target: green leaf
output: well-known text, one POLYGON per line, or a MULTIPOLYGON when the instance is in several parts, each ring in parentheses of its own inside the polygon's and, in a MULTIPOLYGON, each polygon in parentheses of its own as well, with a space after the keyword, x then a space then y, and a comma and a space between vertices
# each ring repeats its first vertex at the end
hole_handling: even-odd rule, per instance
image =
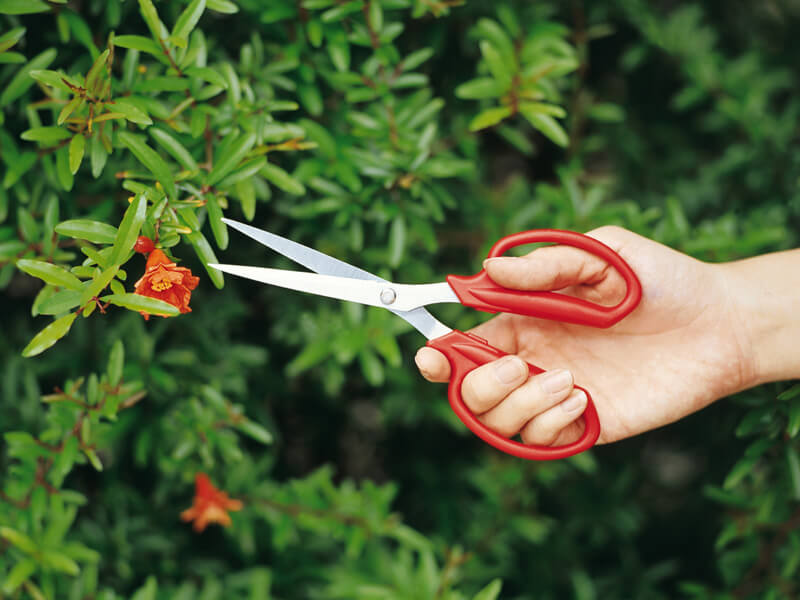
POLYGON ((490 42, 483 40, 478 44, 486 64, 493 77, 504 91, 510 88, 513 74, 511 68, 513 66, 505 62, 500 54, 490 42))
POLYGON ((79 305, 83 306, 89 303, 92 299, 100 294, 110 283, 114 278, 119 270, 119 265, 113 265, 94 277, 92 281, 83 289, 79 303, 79 305))
POLYGON ((235 187, 235 192, 238 197, 242 207, 242 211, 247 221, 252 221, 255 215, 256 207, 255 187, 250 179, 247 179, 236 182, 235 187))
POLYGON ((501 106, 484 110, 471 120, 469 127, 470 131, 476 131, 495 125, 511 115, 511 108, 508 106, 501 106))
POLYGON ((790 445, 786 447, 788 465, 792 487, 793 496, 795 500, 800 500, 800 458, 795 448, 790 445))
POLYGON ((123 131, 118 134, 118 138, 127 146, 136 157, 156 178, 161 183, 170 199, 177 200, 177 191, 172 173, 170 169, 163 159, 138 136, 127 131, 123 131))
POLYGON ((41 0, 0 0, 0 14, 18 15, 45 12, 50 10, 50 6, 41 0))
POLYGON ((37 568, 37 564, 34 560, 26 558, 16 563, 13 568, 9 571, 4 580, 2 590, 4 594, 10 595, 34 573, 37 568))
POLYGON ((189 171, 197 171, 199 168, 196 162, 187 149, 175 138, 167 132, 161 129, 153 127, 148 130, 153 139, 165 150, 185 169, 189 171))
POLYGON ((207 7, 212 10, 225 14, 233 14, 238 12, 238 7, 232 2, 228 0, 207 0, 207 7))
POLYGON ((39 313, 46 315, 57 315, 65 313, 75 307, 79 306, 81 295, 80 291, 65 289, 54 294, 42 302, 38 307, 39 313))
POLYGON ((264 444, 270 444, 273 440, 272 434, 266 429, 260 425, 250 420, 244 420, 237 424, 237 429, 254 439, 264 444))
POLYGON ((470 80, 458 86, 455 91, 455 95, 459 98, 466 99, 486 99, 500 97, 503 93, 503 89, 493 78, 485 77, 470 80))
POLYGON ((787 434, 792 438, 796 437, 800 431, 800 401, 794 401, 789 409, 789 416, 786 431, 787 434))
POLYGON ((101 86, 100 77, 101 74, 110 54, 110 49, 106 48, 95 60, 92 66, 88 72, 85 79, 85 87, 92 93, 97 93, 97 92, 101 86))
POLYGON ((559 146, 565 147, 569 144, 569 139, 566 133, 560 124, 551 116, 544 114, 531 112, 520 107, 521 113, 530 123, 534 127, 559 146))
POLYGON ((109 382, 113 387, 119 384, 121 380, 124 366, 124 346, 121 340, 117 339, 114 343, 111 351, 109 355, 107 370, 109 382))
POLYGON ((123 294, 113 294, 104 296, 99 299, 102 301, 131 310, 159 316, 176 316, 180 314, 179 309, 171 304, 161 300, 140 295, 133 293, 127 293, 123 294))
POLYGON ((187 39, 199 20, 205 10, 206 0, 193 0, 181 14, 176 22, 172 32, 172 36, 187 39))
POLYGON ((56 167, 58 180, 60 184, 65 191, 71 191, 74 181, 74 177, 69 167, 69 151, 67 147, 60 147, 56 153, 56 167))
POLYGON ((210 67, 190 67, 183 72, 190 77, 196 77, 214 85, 216 85, 224 89, 228 89, 229 85, 228 81, 214 69, 210 67))
POLYGON ((220 290, 224 285, 224 278, 222 272, 209 266, 209 263, 219 263, 208 241, 203 234, 198 231, 194 231, 186 236, 193 247, 198 257, 203 264, 213 284, 220 290))
POLYGON ((26 27, 17 27, 0 36, 0 52, 5 52, 16 44, 26 32, 26 27))
POLYGON ((85 137, 80 133, 76 133, 73 137, 69 145, 69 166, 70 170, 73 175, 77 172, 83 159, 85 150, 85 137))
POLYGON ((293 195, 303 195, 305 192, 305 187, 298 181, 281 168, 271 163, 266 163, 258 173, 279 188, 293 195))
POLYGON ((545 114, 559 118, 563 118, 566 116, 566 112, 562 107, 552 104, 536 102, 525 102, 520 104, 520 111, 524 114, 528 113, 533 114, 545 114))
POLYGON ((35 141, 47 144, 52 144, 70 138, 72 134, 67 130, 63 128, 55 126, 48 126, 44 127, 38 127, 26 130, 20 134, 20 138, 27 141, 35 141))
MULTIPOLYGON (((14 529, 4 526, 0 528, 0 537, 1 537, 24 552, 30 554, 37 553, 38 548, 32 539, 26 535, 14 529)), ((8 442, 8 434, 6 434, 6 439, 8 442)))
POLYGON ((400 66, 403 71, 411 71, 425 62, 434 54, 433 48, 423 48, 413 52, 402 59, 400 66))
POLYGON ((328 53, 336 69, 341 72, 346 72, 349 70, 350 60, 350 48, 346 36, 342 35, 329 40, 327 46, 328 53))
POLYGON ((135 105, 123 99, 115 99, 114 102, 108 105, 113 111, 124 115, 127 120, 134 123, 144 125, 152 125, 152 119, 135 105))
POLYGON ((166 40, 168 33, 166 28, 161 21, 157 11, 151 0, 139 0, 140 11, 155 41, 162 40, 166 40))
POLYGON ((160 57, 163 57, 163 51, 159 44, 152 40, 152 39, 137 35, 123 35, 119 36, 115 36, 113 40, 114 45, 120 47, 138 50, 153 55, 160 57))
POLYGON ((363 4, 363 0, 351 0, 350 2, 346 2, 328 10, 321 14, 321 18, 323 22, 329 23, 342 20, 350 14, 361 11, 363 4))
POLYGON ((232 144, 226 145, 224 153, 219 152, 215 153, 214 161, 214 165, 208 176, 207 183, 213 185, 220 181, 227 175, 234 170, 251 149, 255 143, 256 137, 254 133, 247 133, 234 140, 232 144))
POLYGON ((477 593, 472 600, 495 600, 498 598, 502 588, 502 579, 494 579, 477 593))
POLYGON ((227 248, 229 239, 227 227, 222 221, 223 213, 217 198, 211 194, 206 197, 206 207, 211 228, 218 247, 223 250, 227 248))
POLYGON ((389 259, 388 262, 391 267, 396 268, 400 263, 403 257, 406 243, 406 227, 404 218, 400 215, 393 220, 389 235, 388 248, 389 259))
POLYGON ((377 32, 381 32, 383 28, 383 13, 381 4, 381 0, 370 0, 368 15, 370 27, 377 32))
POLYGON ((53 551, 44 551, 39 555, 43 566, 65 573, 72 576, 79 574, 80 570, 79 566, 75 561, 64 554, 53 551))
POLYGON ((84 448, 83 451, 89 461, 95 469, 95 470, 99 472, 103 471, 103 467, 102 463, 99 458, 95 452, 92 448, 84 448))
POLYGON ((110 244, 114 242, 117 234, 117 229, 111 225, 102 222, 85 219, 75 219, 62 222, 55 226, 55 231, 61 235, 78 239, 83 239, 94 243, 103 244, 110 244))
POLYGON ((108 155, 102 142, 100 134, 96 134, 90 141, 90 164, 93 177, 96 179, 101 175, 107 161, 108 155))
POLYGON ((38 333, 22 351, 22 356, 27 357, 35 356, 53 346, 57 341, 68 333, 78 313, 74 312, 57 319, 38 333))
POLYGON ((366 380, 373 386, 379 386, 383 384, 385 377, 383 366, 381 362, 373 352, 367 348, 363 348, 358 355, 360 366, 366 380))
POLYGON ((83 104, 84 100, 81 96, 76 96, 66 104, 60 112, 57 121, 57 125, 62 125, 79 106, 83 104))
POLYGON ((72 90, 65 82, 66 77, 63 74, 56 71, 48 70, 34 70, 29 73, 36 81, 57 89, 68 92, 72 95, 72 90))
POLYGON ((19 259, 16 264, 17 268, 54 286, 67 288, 74 290, 80 290, 82 286, 80 280, 64 268, 57 265, 38 260, 24 259, 19 259))
POLYGON ((131 203, 125 213, 114 240, 114 244, 110 260, 111 264, 121 264, 127 255, 133 248, 141 228, 146 216, 147 201, 145 194, 139 194, 131 203))

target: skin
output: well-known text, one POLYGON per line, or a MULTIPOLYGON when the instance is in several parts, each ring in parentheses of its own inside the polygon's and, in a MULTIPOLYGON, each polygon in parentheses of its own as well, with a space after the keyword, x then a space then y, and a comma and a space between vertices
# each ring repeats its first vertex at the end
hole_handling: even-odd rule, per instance
MULTIPOLYGON (((488 427, 509 438, 518 434, 526 444, 561 445, 579 439, 584 427, 581 416, 586 405, 586 395, 572 387, 573 381, 589 390, 598 411, 602 432, 598 443, 613 442, 671 423, 727 395, 766 382, 800 376, 795 340, 800 333, 800 313, 796 299, 800 288, 800 251, 783 252, 725 264, 704 263, 619 227, 604 227, 587 233, 619 253, 637 274, 643 289, 641 304, 623 320, 606 330, 508 314, 499 315, 471 330, 511 356, 481 366, 466 377, 462 385, 463 401, 488 427), (522 359, 549 371, 530 378, 522 359)), ((625 283, 619 274, 600 259, 568 245, 538 248, 523 258, 505 257, 486 260, 484 266, 492 280, 505 287, 521 290, 559 290, 599 304, 615 305, 625 294, 625 283)), ((425 346, 414 357, 423 376, 433 382, 447 382, 451 371, 445 356, 425 346)))

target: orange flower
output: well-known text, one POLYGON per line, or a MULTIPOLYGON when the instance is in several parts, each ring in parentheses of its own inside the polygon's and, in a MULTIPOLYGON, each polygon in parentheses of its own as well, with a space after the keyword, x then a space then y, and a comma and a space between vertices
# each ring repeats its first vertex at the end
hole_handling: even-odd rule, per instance
POLYGON ((181 512, 181 519, 185 521, 194 521, 193 529, 198 532, 202 532, 209 523, 217 523, 227 527, 232 523, 227 511, 238 511, 242 509, 243 505, 241 501, 229 498, 226 492, 217 489, 210 481, 207 475, 203 473, 196 473, 195 484, 196 489, 192 507, 181 512))
MULTIPOLYGON (((192 290, 196 288, 199 282, 199 277, 193 276, 189 268, 179 267, 166 256, 162 250, 154 249, 149 255, 146 265, 145 273, 135 284, 135 293, 141 295, 162 300, 178 308, 181 313, 191 312, 189 305, 192 290)), ((148 314, 142 313, 146 320, 150 318, 148 314)))

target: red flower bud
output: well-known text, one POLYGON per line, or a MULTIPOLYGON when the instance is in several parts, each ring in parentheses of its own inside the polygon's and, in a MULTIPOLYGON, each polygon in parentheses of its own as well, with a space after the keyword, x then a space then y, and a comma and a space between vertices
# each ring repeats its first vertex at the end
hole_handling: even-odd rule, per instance
POLYGON ((155 248, 154 242, 149 238, 145 236, 139 236, 134 246, 135 253, 136 252, 144 254, 148 254, 154 250, 155 248))

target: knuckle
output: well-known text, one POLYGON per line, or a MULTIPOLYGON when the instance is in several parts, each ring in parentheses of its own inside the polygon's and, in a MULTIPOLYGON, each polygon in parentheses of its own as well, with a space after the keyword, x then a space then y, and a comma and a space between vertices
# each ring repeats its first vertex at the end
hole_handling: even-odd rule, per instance
POLYGON ((618 237, 625 234, 627 230, 619 226, 615 225, 605 225, 598 228, 591 230, 588 234, 594 237, 618 237))

